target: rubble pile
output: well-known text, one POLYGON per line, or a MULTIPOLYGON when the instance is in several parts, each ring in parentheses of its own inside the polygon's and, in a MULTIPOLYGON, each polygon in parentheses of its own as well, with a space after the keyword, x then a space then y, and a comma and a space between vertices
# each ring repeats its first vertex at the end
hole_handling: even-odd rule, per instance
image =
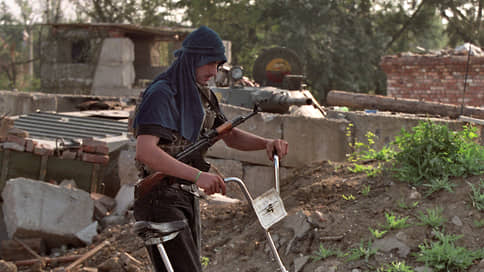
POLYGON ((1 121, 0 136, 0 148, 6 150, 13 150, 21 152, 28 152, 40 156, 56 156, 62 159, 69 159, 73 160, 78 159, 87 162, 105 164, 107 164, 109 160, 109 149, 106 142, 87 138, 83 139, 80 146, 72 148, 64 148, 63 143, 61 142, 49 140, 36 139, 29 137, 29 133, 27 131, 14 127, 14 120, 8 117, 4 117, 1 121))
MULTIPOLYGON (((424 271, 423 263, 416 263, 413 254, 424 240, 432 239, 431 232, 426 226, 418 225, 414 215, 418 211, 444 205, 445 228, 447 232, 463 234, 458 244, 471 249, 481 248, 484 232, 471 223, 484 219, 484 214, 471 209, 468 201, 469 189, 465 182, 455 188, 454 193, 444 192, 425 199, 422 192, 403 183, 396 183, 387 175, 371 179, 364 173, 354 173, 348 170, 348 164, 320 163, 296 171, 293 175, 281 181, 281 194, 288 216, 271 228, 271 234, 284 264, 289 271, 306 272, 321 271, 365 271, 370 265, 376 267, 399 260, 405 260, 407 264, 424 271), (358 247, 372 237, 369 228, 378 229, 385 221, 385 213, 409 217, 410 227, 398 230, 391 230, 382 238, 373 240, 372 247, 379 252, 366 260, 346 261, 342 256, 316 260, 321 244, 325 248, 346 252, 358 247), (403 208, 395 203, 410 203, 419 202, 415 209, 403 208), (362 185, 372 187, 365 196, 362 192, 362 185)), ((89 194, 93 207, 93 218, 83 229, 89 226, 97 232, 91 232, 91 240, 77 241, 85 246, 65 244, 51 248, 44 246, 50 235, 44 233, 36 237, 11 237, 8 243, 0 242, 0 271, 108 271, 119 272, 151 271, 148 255, 142 241, 133 232, 134 219, 131 211, 133 187, 125 184, 114 198, 97 193, 89 194), (2 256, 5 251, 17 252, 15 258, 2 256)), ((225 201, 211 199, 201 202, 202 220, 202 252, 206 265, 203 271, 216 272, 236 271, 249 272, 276 272, 278 268, 272 257, 264 232, 246 201, 225 201)), ((484 260, 478 261, 467 271, 476 272, 484 266, 484 260)), ((475 183, 484 177, 467 177, 466 182, 475 183)), ((58 188, 57 193, 69 192, 64 188, 58 188)), ((78 189, 70 188, 72 194, 78 189)), ((58 203, 61 208, 66 203, 58 203)), ((46 184, 55 187, 62 186, 46 184)))

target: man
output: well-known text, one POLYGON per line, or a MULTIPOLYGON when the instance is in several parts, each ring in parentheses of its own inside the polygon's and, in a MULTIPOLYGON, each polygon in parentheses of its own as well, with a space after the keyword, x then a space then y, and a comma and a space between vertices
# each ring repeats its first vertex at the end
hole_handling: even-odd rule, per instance
MULTIPOLYGON (((220 193, 225 194, 226 187, 223 180, 220 176, 207 172, 209 169, 198 169, 200 162, 192 162, 188 164, 176 160, 173 156, 195 141, 205 131, 223 124, 227 120, 220 110, 216 97, 207 87, 207 81, 216 74, 218 66, 226 62, 225 49, 219 35, 208 27, 202 26, 187 36, 180 49, 175 52, 176 59, 166 72, 159 75, 144 92, 133 124, 137 138, 136 151, 136 162, 142 178, 157 170, 171 178, 162 180, 144 198, 135 200, 134 211, 136 220, 159 222, 170 222, 184 220, 188 222, 189 227, 182 230, 177 237, 163 244, 175 271, 180 272, 194 272, 201 271, 200 254, 200 223, 197 193, 185 188, 202 188, 206 194, 220 193)), ((288 144, 285 140, 266 139, 235 128, 220 138, 230 147, 242 150, 265 150, 271 160, 274 149, 281 158, 287 154, 288 144)), ((148 250, 156 271, 166 271, 156 247, 150 246, 148 250)))

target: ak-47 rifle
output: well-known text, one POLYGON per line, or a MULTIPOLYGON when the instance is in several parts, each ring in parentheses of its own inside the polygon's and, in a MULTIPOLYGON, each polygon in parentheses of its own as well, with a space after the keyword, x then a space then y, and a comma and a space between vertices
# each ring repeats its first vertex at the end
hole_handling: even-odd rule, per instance
MULTIPOLYGON (((258 113, 258 106, 256 105, 253 110, 253 112, 245 116, 240 116, 204 133, 198 141, 190 145, 185 149, 175 155, 176 159, 185 163, 188 163, 203 171, 208 171, 211 165, 203 159, 201 151, 213 145, 218 140, 217 137, 228 132, 233 128, 243 123, 250 118, 258 113)), ((160 172, 155 172, 137 182, 135 186, 135 198, 137 199, 141 198, 145 195, 159 182, 168 176, 160 172)))

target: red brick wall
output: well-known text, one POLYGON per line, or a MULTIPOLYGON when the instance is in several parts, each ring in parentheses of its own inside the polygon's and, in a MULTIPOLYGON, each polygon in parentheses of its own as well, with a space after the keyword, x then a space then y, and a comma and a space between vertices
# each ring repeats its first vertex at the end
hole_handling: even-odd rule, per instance
MULTIPOLYGON (((400 57, 392 56, 383 57, 380 64, 387 77, 387 95, 392 97, 403 98, 408 98, 452 104, 461 104, 463 95, 465 77, 467 60, 467 56, 404 56, 400 57)), ((484 107, 484 57, 471 56, 464 102, 466 106, 473 106, 484 107)))

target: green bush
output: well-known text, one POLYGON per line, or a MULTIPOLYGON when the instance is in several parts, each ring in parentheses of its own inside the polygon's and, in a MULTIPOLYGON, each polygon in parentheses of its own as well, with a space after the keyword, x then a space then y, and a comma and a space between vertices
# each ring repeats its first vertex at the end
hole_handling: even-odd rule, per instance
POLYGON ((463 271, 473 264, 474 260, 484 257, 484 250, 472 251, 462 247, 455 246, 454 242, 462 237, 460 236, 450 235, 446 235, 442 233, 437 233, 437 237, 438 241, 419 245, 420 252, 417 255, 417 261, 422 262, 438 271, 463 271))
POLYGON ((399 151, 395 154, 395 158, 393 170, 396 178, 399 180, 408 182, 415 185, 420 185, 425 181, 430 182, 431 190, 442 188, 452 188, 452 185, 445 181, 450 177, 482 174, 484 171, 484 147, 477 144, 474 140, 478 136, 474 127, 467 126, 461 131, 450 131, 446 125, 436 124, 430 121, 426 121, 413 128, 411 133, 404 130, 396 138, 394 143, 399 151))

